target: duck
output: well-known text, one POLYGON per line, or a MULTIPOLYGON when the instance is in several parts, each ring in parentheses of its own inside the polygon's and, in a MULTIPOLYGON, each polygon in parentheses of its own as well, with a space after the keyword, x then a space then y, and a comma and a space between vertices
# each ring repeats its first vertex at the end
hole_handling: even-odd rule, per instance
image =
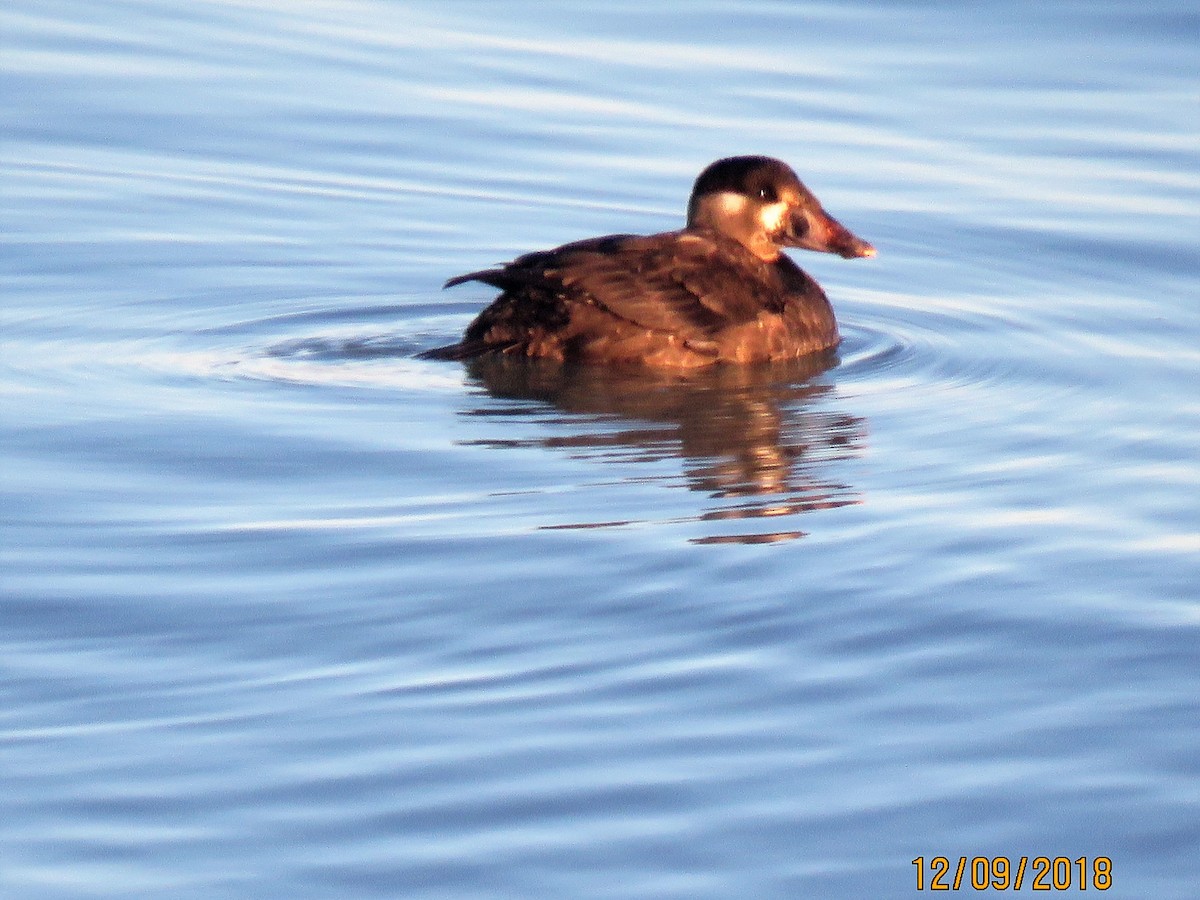
POLYGON ((830 216, 787 164, 772 157, 747 155, 718 159, 696 177, 688 203, 685 228, 652 235, 617 234, 576 241, 552 249, 527 253, 506 264, 449 278, 446 288, 478 281, 501 292, 470 324, 459 343, 426 352, 426 357, 464 360, 493 354, 595 363, 690 369, 720 363, 742 364, 793 359, 836 349, 840 340, 835 314, 823 289, 784 252, 784 248, 800 248, 854 258, 874 257, 877 251, 830 216))

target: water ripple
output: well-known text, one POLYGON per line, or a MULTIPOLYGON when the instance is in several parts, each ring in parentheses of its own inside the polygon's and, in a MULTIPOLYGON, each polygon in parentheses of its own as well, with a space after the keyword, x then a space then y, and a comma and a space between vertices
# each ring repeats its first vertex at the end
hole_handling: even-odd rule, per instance
POLYGON ((1045 328, 1039 330, 1018 315, 980 310, 978 299, 932 305, 928 299, 912 296, 890 297, 888 302, 852 303, 840 326, 844 340, 838 352, 842 362, 837 371, 838 383, 858 395, 891 392, 898 397, 918 389, 926 400, 936 395, 1005 392, 1014 404, 1061 399, 1080 390, 1080 380, 1065 352, 1061 339, 1045 328))

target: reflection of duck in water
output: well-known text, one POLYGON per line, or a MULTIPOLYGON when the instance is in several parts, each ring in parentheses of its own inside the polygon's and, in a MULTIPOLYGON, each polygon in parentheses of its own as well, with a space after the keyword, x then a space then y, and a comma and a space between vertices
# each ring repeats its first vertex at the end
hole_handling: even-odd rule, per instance
POLYGON ((821 287, 780 250, 789 246, 833 253, 849 258, 874 256, 875 250, 829 216, 786 164, 768 157, 746 156, 719 160, 702 171, 692 190, 685 229, 649 236, 617 235, 580 241, 551 250, 527 254, 504 266, 451 278, 446 286, 479 280, 503 291, 470 325, 461 343, 429 352, 437 358, 468 358, 496 352, 526 356, 695 368, 719 361, 738 362, 791 359, 837 346, 839 339, 833 311, 821 287))
MULTIPOLYGON (((681 460, 685 486, 708 496, 696 520, 763 520, 860 502, 856 491, 832 476, 842 462, 860 454, 867 427, 862 418, 827 408, 833 386, 812 379, 835 361, 833 352, 767 365, 710 367, 702 370, 674 371, 568 364, 489 353, 470 362, 468 370, 495 397, 547 403, 565 415, 549 419, 541 408, 533 413, 540 425, 538 437, 505 437, 479 442, 497 449, 535 447, 581 455, 600 461, 639 466, 661 460, 681 460)), ((702 542, 774 540, 800 535, 791 530, 761 534, 731 534, 702 542)), ((470 414, 502 416, 507 424, 515 411, 488 404, 470 414)), ((669 475, 667 484, 680 484, 677 476, 669 475)), ((581 522, 551 527, 586 527, 581 522)))

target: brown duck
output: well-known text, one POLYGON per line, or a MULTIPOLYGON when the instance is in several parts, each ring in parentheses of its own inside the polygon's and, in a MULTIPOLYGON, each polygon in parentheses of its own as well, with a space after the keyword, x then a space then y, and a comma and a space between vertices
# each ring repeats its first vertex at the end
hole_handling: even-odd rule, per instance
POLYGON ((551 250, 528 253, 505 265, 451 278, 446 287, 479 280, 502 292, 469 326, 460 343, 429 352, 431 357, 463 359, 493 353, 572 360, 693 368, 718 362, 742 363, 795 358, 836 347, 839 339, 834 313, 822 288, 781 251, 788 246, 833 253, 849 258, 875 256, 875 249, 831 218, 785 163, 767 156, 738 156, 715 161, 699 175, 691 192, 685 229, 648 236, 616 235, 577 241, 551 250))

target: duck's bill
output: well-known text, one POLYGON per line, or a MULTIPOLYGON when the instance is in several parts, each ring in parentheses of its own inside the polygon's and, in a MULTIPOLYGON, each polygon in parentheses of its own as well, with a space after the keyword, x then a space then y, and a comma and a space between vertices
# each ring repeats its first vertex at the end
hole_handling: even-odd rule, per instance
POLYGON ((823 211, 800 210, 795 213, 785 242, 786 246, 836 254, 846 258, 859 258, 874 257, 877 251, 871 244, 859 238, 823 211))

